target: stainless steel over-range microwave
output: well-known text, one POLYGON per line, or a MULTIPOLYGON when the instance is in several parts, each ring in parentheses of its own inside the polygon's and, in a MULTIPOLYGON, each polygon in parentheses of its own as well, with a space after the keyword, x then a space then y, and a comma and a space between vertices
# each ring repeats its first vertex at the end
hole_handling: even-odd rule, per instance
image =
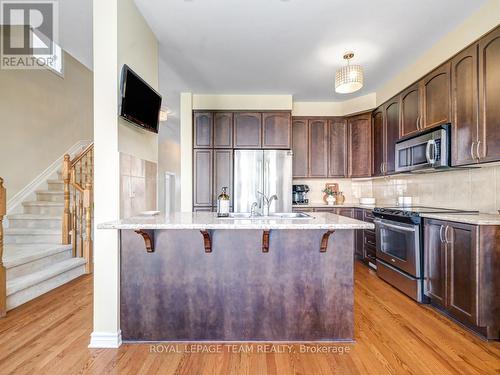
POLYGON ((450 167, 451 150, 450 143, 451 138, 450 133, 451 126, 447 124, 412 137, 408 137, 396 143, 395 152, 395 156, 396 172, 407 172, 417 170, 433 168, 442 168, 450 167))

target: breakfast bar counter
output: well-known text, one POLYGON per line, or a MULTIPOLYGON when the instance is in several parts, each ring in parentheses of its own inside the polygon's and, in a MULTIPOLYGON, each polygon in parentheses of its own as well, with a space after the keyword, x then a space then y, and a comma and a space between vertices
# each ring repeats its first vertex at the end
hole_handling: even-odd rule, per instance
POLYGON ((353 307, 353 270, 355 229, 373 229, 373 224, 329 213, 315 213, 309 218, 268 217, 264 218, 217 218, 213 212, 177 213, 169 216, 139 217, 98 225, 98 229, 118 229, 120 237, 120 317, 122 338, 127 341, 352 341, 354 336, 353 307))

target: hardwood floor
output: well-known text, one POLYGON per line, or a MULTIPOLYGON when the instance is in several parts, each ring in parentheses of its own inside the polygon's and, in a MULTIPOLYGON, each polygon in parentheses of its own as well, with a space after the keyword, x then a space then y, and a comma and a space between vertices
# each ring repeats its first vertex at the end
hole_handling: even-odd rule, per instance
MULTIPOLYGON (((418 305, 378 278, 362 264, 356 264, 355 279, 355 320, 356 344, 324 345, 325 350, 348 348, 349 352, 324 354, 300 353, 301 347, 295 344, 293 353, 257 353, 258 346, 253 344, 253 352, 230 353, 230 349, 243 350, 247 346, 224 346, 221 353, 153 353, 149 344, 127 344, 118 349, 87 349, 92 325, 92 276, 84 276, 8 313, 7 317, 0 320, 0 374, 138 374, 373 374, 500 374, 500 343, 484 341, 436 312, 428 306, 418 305)), ((177 349, 182 351, 186 345, 165 345, 154 346, 156 351, 177 349)))

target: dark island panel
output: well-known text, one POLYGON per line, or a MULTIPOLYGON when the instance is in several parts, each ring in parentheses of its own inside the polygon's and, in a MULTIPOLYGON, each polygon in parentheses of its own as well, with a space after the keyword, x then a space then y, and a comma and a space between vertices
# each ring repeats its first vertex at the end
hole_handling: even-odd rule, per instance
POLYGON ((123 340, 184 341, 340 341, 353 339, 353 264, 354 230, 338 230, 330 236, 327 251, 323 253, 318 250, 325 230, 270 230, 269 253, 262 253, 262 230, 212 230, 212 253, 205 253, 202 236, 198 230, 155 230, 155 253, 146 253, 143 238, 132 230, 121 230, 121 327, 123 340))

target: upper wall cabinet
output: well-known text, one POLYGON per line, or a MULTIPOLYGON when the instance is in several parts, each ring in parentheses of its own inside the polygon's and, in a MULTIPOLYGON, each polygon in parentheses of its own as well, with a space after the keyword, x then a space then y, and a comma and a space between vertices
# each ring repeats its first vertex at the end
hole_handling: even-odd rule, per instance
POLYGON ((380 176, 384 174, 385 158, 385 127, 384 108, 379 106, 373 113, 373 172, 374 176, 380 176))
POLYGON ((371 114, 365 114, 348 118, 348 141, 349 169, 348 177, 370 177, 372 173, 372 139, 371 114))
POLYGON ((217 112, 214 114, 214 118, 213 133, 214 131, 213 142, 214 148, 232 148, 233 144, 233 112, 217 112))
POLYGON ((389 101, 384 105, 385 121, 386 122, 385 127, 386 135, 385 139, 386 143, 386 157, 384 171, 385 174, 392 173, 395 171, 395 145, 399 138, 400 128, 400 102, 399 95, 389 101))
POLYGON ((209 112, 195 112, 193 117, 194 127, 194 133, 193 148, 211 148, 213 144, 213 113, 209 112))
POLYGON ((401 137, 406 136, 417 132, 421 130, 420 96, 420 87, 418 83, 417 83, 403 91, 400 95, 401 107, 401 137))
POLYGON ((420 123, 421 128, 429 128, 440 125, 450 123, 450 63, 447 62, 429 74, 421 81, 422 103, 422 117, 420 123))
POLYGON ((309 139, 307 119, 294 118, 292 124, 293 141, 292 145, 293 155, 293 176, 298 178, 303 177, 308 177, 308 151, 309 139))
POLYGON ((238 112, 234 114, 234 148, 261 148, 262 144, 262 114, 254 112, 238 112))
POLYGON ((268 149, 291 149, 291 116, 290 112, 280 112, 276 113, 262 113, 263 135, 262 147, 268 149))
POLYGON ((347 169, 348 165, 347 150, 347 120, 342 118, 338 118, 329 120, 328 125, 329 129, 329 143, 328 172, 328 177, 345 177, 348 173, 347 169))
POLYGON ((452 116, 452 164, 456 166, 474 163, 477 159, 476 148, 478 137, 478 67, 477 59, 478 55, 478 46, 475 44, 454 57, 451 62, 451 77, 452 89, 451 94, 452 116))
POLYGON ((479 138, 476 153, 481 161, 493 161, 500 160, 500 29, 498 28, 479 41, 479 138))
POLYGON ((309 135, 309 177, 327 177, 328 173, 328 119, 314 119, 308 121, 309 135))

